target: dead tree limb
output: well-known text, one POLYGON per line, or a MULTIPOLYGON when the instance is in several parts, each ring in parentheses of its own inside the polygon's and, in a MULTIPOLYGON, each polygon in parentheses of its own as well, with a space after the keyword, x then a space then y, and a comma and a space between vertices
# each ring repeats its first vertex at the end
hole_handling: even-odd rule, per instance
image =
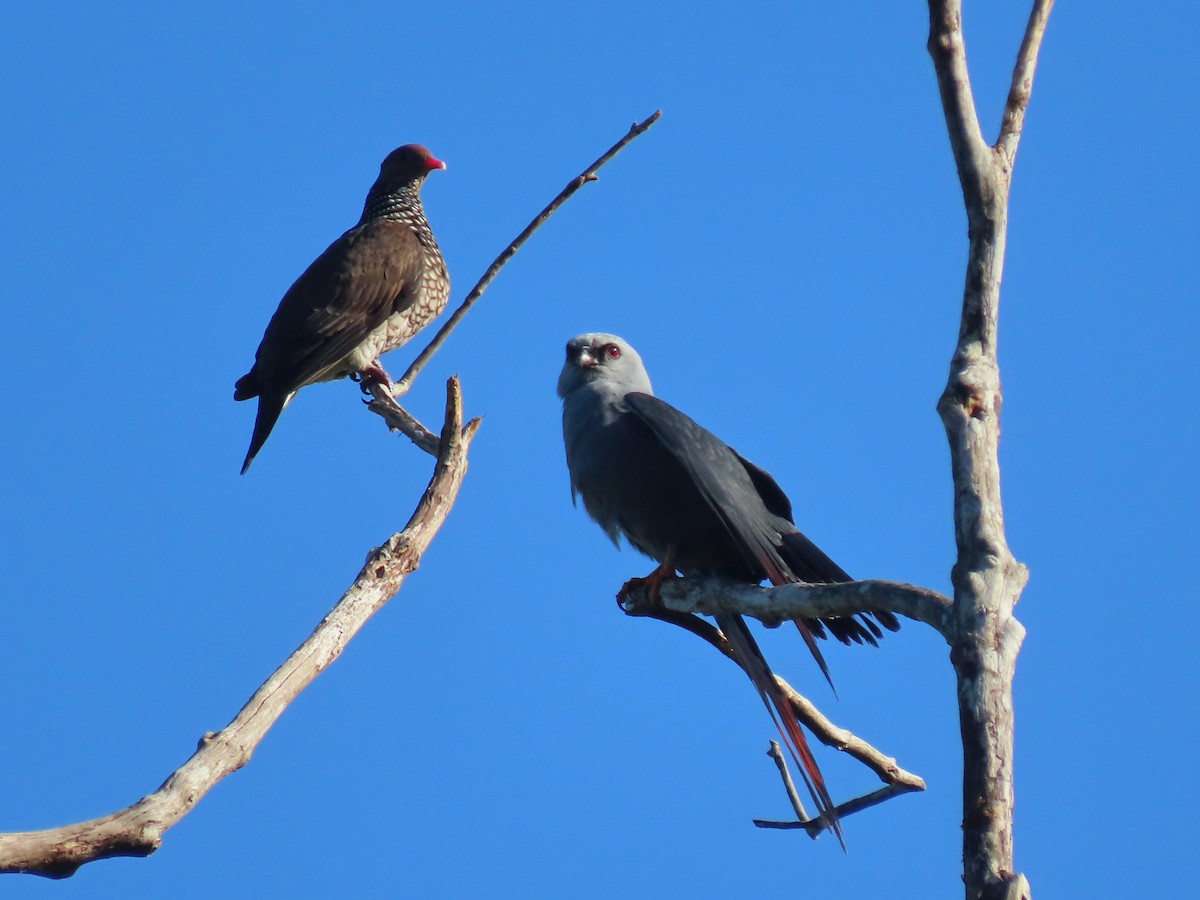
POLYGON ((1035 0, 1020 49, 996 144, 989 147, 981 133, 970 86, 962 29, 961 0, 929 0, 930 30, 928 41, 967 214, 969 246, 959 335, 946 388, 937 406, 950 444, 957 560, 951 572, 954 600, 951 659, 957 676, 960 727, 964 750, 964 876, 967 900, 1018 896, 1029 891, 1023 876, 1014 871, 1012 821, 1014 797, 1012 679, 1024 629, 1011 613, 1027 579, 1027 570, 1010 553, 1005 537, 998 458, 1001 391, 996 351, 998 314, 1012 168, 1032 86, 1033 73, 1052 0, 1035 0))
MULTIPOLYGON (((1038 53, 1053 0, 1035 0, 1019 51, 996 142, 989 146, 983 137, 970 85, 961 25, 961 0, 928 0, 930 23, 928 48, 934 63, 947 129, 967 211, 969 244, 959 337, 938 409, 950 446, 957 559, 952 569, 953 601, 921 588, 880 581, 830 585, 788 585, 768 589, 692 577, 662 586, 662 605, 656 610, 635 594, 625 606, 628 614, 655 617, 684 627, 722 650, 721 633, 692 614, 719 610, 755 616, 770 624, 789 619, 888 609, 933 626, 949 642, 956 679, 964 757, 964 878, 968 900, 1013 900, 1029 896, 1029 884, 1013 866, 1013 733, 1012 680, 1024 629, 1011 613, 1027 579, 1027 570, 1011 554, 1005 538, 998 459, 1001 394, 996 350, 999 300, 1012 169, 1031 92, 1038 53)), ((812 821, 782 826, 812 828, 812 821)))
POLYGON ((450 511, 467 467, 467 449, 480 421, 475 418, 463 427, 461 397, 456 377, 448 381, 446 411, 433 477, 404 529, 373 550, 349 589, 311 634, 264 683, 223 730, 204 734, 195 753, 166 779, 158 789, 128 807, 102 817, 46 830, 0 834, 0 873, 24 872, 55 878, 68 877, 86 862, 117 856, 148 856, 161 845, 164 832, 179 821, 217 781, 245 765, 259 742, 294 698, 338 657, 363 624, 399 590, 406 576, 412 572, 450 511))
MULTIPOLYGON (((837 804, 834 811, 840 819, 879 804, 900 794, 926 790, 925 782, 920 776, 901 768, 893 757, 888 756, 850 731, 834 724, 810 701, 780 677, 776 676, 798 717, 811 732, 824 744, 847 754, 871 770, 883 782, 884 787, 865 795, 837 804)), ((805 815, 802 806, 796 809, 800 820, 793 822, 754 819, 754 825, 764 828, 802 828, 814 839, 830 826, 825 817, 810 818, 805 815)), ((794 808, 798 799, 788 773, 786 759, 780 757, 775 759, 794 808)))
POLYGON ((770 626, 797 619, 852 615, 863 612, 890 611, 930 625, 949 641, 952 633, 952 601, 936 591, 908 584, 883 580, 869 580, 832 584, 796 583, 767 587, 713 577, 694 576, 663 582, 660 594, 662 606, 675 612, 711 614, 727 612, 752 616, 770 626))
MULTIPOLYGON (((893 582, 873 581, 818 585, 792 584, 768 588, 713 577, 695 576, 663 582, 658 599, 651 599, 646 585, 633 587, 617 602, 628 615, 653 618, 688 630, 716 648, 734 662, 740 664, 723 633, 695 613, 735 612, 759 618, 770 625, 793 619, 843 615, 886 608, 919 619, 940 623, 952 602, 933 591, 893 582)), ((871 770, 886 785, 877 791, 836 805, 835 812, 840 818, 881 803, 896 795, 926 789, 923 778, 900 767, 896 760, 832 721, 780 676, 774 676, 800 721, 824 745, 848 754, 871 770)), ((800 801, 783 758, 772 752, 798 820, 793 822, 754 819, 755 826, 766 828, 803 828, 813 839, 830 826, 825 817, 809 818, 800 801)))

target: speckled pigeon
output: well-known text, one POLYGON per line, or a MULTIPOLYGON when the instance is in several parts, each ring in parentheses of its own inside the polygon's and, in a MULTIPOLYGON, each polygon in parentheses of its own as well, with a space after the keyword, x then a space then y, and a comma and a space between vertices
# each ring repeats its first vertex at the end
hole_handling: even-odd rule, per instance
MULTIPOLYGON (((625 340, 608 333, 587 333, 569 340, 557 392, 562 399, 564 440, 573 498, 582 497, 586 511, 616 543, 620 536, 660 564, 646 580, 653 595, 663 579, 678 571, 750 581, 829 583, 853 579, 793 526, 790 501, 773 478, 684 414, 655 396, 640 356, 625 340)), ((721 613, 716 620, 790 746, 819 808, 829 814, 834 807, 796 717, 741 615, 721 613)), ((811 636, 831 633, 843 642, 875 642, 883 633, 869 614, 796 622, 827 678, 829 673, 811 636)), ((879 624, 895 631, 899 622, 888 612, 874 614, 879 624)))
POLYGON ((398 147, 383 160, 378 177, 368 193, 360 221, 331 244, 289 288, 267 326, 252 369, 235 383, 235 401, 259 397, 258 411, 249 448, 241 472, 245 472, 267 438, 285 406, 299 389, 315 382, 332 380, 349 375, 361 375, 365 380, 391 384, 377 357, 403 344, 443 310, 449 294, 449 279, 443 258, 426 219, 418 191, 428 172, 446 167, 422 145, 411 144, 398 147))

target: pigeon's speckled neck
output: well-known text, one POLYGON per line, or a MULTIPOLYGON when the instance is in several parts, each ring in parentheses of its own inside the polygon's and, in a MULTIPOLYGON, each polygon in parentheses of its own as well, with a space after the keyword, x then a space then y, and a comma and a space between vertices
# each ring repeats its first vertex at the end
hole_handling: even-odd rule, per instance
POLYGON ((359 224, 384 220, 402 222, 412 229, 428 258, 441 261, 440 250, 425 215, 419 193, 420 181, 413 181, 387 192, 374 189, 368 194, 359 224))
POLYGON ((366 198, 360 224, 372 221, 386 219, 403 221, 414 226, 419 225, 428 228, 419 194, 419 183, 412 182, 389 191, 373 189, 366 198))

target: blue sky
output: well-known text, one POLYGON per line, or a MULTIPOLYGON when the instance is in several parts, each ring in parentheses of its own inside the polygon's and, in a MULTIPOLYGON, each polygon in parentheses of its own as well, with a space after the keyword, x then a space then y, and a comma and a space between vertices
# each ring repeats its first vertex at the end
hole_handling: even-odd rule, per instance
MULTIPOLYGON (((450 164, 423 192, 460 298, 499 250, 570 177, 654 108, 665 114, 525 246, 417 383, 408 406, 433 425, 449 373, 461 374, 468 413, 485 416, 459 503, 416 575, 273 729, 247 766, 210 792, 149 860, 100 861, 65 883, 7 876, 3 897, 421 896, 959 897, 960 753, 952 676, 944 643, 913 622, 877 650, 826 650, 841 697, 835 702, 793 632, 763 633, 768 659, 833 717, 925 777, 930 789, 846 820, 847 856, 830 840, 753 829, 749 820, 788 813, 766 746, 772 728, 745 678, 692 636, 617 612, 612 594, 651 563, 612 546, 569 500, 554 386, 566 338, 593 328, 621 333, 642 352, 658 391, 774 474, 792 496, 800 527, 851 573, 948 589, 953 547, 946 443, 934 409, 956 335, 966 228, 925 41, 925 4, 710 4, 680 10, 616 0, 601 7, 565 4, 8 4, 0 13, 5 354, 0 567, 0 830, 41 828, 104 814, 155 788, 308 633, 356 573, 366 551, 403 525, 431 470, 428 459, 363 410, 350 383, 310 387, 291 405, 247 477, 238 477, 254 410, 230 398, 284 289, 356 217, 382 157, 397 144, 420 140, 450 164)), ((1193 8, 1092 2, 1054 10, 1017 163, 1002 303, 1003 481, 1010 546, 1032 573, 1017 613, 1029 630, 1017 675, 1017 861, 1041 896, 1109 897, 1194 892, 1197 791, 1178 760, 1197 742, 1186 586, 1197 542, 1194 234, 1197 57, 1193 8)), ((993 136, 1025 16, 1024 4, 967 3, 967 48, 982 120, 993 136)), ((818 755, 836 799, 873 789, 871 776, 826 750, 818 755)), ((413 350, 384 359, 398 375, 413 350)))

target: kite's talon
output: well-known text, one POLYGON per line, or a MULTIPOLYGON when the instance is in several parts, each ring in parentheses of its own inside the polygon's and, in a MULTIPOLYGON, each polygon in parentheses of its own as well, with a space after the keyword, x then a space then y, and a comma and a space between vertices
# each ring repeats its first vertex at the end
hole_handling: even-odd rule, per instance
MULTIPOLYGON (((630 593, 646 584, 649 579, 640 577, 634 577, 625 582, 616 595, 617 601, 623 605, 629 600, 630 593)), ((653 597, 650 599, 658 599, 653 597)))
POLYGON ((653 603, 661 605, 661 587, 664 580, 676 578, 675 569, 668 560, 666 560, 645 577, 635 577, 628 580, 622 587, 617 595, 618 601, 623 605, 632 591, 645 587, 648 599, 653 603))

